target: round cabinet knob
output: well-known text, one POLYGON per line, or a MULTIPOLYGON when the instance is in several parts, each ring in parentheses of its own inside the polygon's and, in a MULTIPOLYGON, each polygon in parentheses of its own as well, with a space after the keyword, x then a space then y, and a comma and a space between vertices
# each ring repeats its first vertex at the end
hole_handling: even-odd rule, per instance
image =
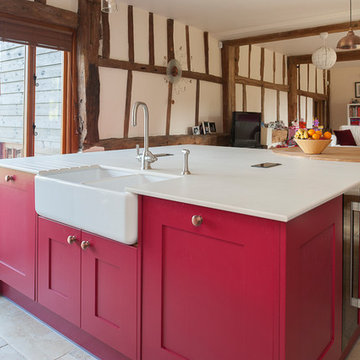
POLYGON ((203 219, 202 216, 198 215, 194 215, 192 218, 192 224, 197 227, 201 225, 203 223, 203 219))
POLYGON ((6 182, 15 181, 15 176, 13 175, 7 175, 6 174, 5 179, 6 182))
POLYGON ((71 244, 77 240, 78 239, 74 236, 71 236, 71 235, 67 237, 67 243, 71 245, 71 244))
POLYGON ((82 240, 81 245, 82 250, 86 250, 90 245, 89 241, 83 241, 82 240))

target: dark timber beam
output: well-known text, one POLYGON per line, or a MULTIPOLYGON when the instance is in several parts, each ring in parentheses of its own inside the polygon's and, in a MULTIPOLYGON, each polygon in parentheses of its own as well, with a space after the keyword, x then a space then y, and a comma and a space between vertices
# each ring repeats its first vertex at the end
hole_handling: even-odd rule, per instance
POLYGON ((77 29, 78 25, 78 15, 73 12, 46 5, 43 3, 38 1, 34 2, 26 0, 0 0, 0 16, 4 16, 20 18, 32 22, 46 24, 74 29, 77 29))
MULTIPOLYGON (((307 28, 275 33, 256 36, 223 41, 223 45, 233 46, 237 46, 253 44, 284 40, 299 38, 318 35, 322 32, 333 33, 344 32, 349 29, 349 22, 345 22, 343 23, 307 28)), ((360 21, 352 21, 352 29, 355 30, 360 29, 360 21)))

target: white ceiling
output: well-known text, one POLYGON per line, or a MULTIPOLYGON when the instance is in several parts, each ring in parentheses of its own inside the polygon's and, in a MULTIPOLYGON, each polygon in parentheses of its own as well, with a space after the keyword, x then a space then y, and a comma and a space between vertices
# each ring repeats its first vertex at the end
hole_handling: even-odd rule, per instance
MULTIPOLYGON (((349 21, 349 0, 231 0, 128 0, 127 3, 179 21, 199 28, 208 32, 220 40, 232 39, 289 30, 298 29, 320 25, 349 21)), ((353 1, 353 17, 356 21, 360 16, 360 1, 353 1)))

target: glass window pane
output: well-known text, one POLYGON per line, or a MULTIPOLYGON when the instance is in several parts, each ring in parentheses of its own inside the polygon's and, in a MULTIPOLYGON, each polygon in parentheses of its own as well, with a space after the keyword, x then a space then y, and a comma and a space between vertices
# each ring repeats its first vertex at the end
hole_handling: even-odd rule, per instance
POLYGON ((35 133, 35 155, 54 154, 60 154, 61 152, 63 97, 63 81, 64 59, 64 52, 51 49, 41 48, 36 48, 36 76, 35 99, 35 122, 36 126, 35 133))
POLYGON ((24 130, 25 108, 25 96, 24 89, 26 89, 25 82, 25 78, 26 50, 27 46, 9 42, 0 41, 0 159, 5 158, 11 158, 24 156, 24 130))

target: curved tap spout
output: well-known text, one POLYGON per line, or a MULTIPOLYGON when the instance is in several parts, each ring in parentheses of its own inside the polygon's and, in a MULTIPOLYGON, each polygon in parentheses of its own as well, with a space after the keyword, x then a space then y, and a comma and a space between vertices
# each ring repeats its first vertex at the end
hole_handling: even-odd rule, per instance
POLYGON ((137 111, 140 106, 143 108, 144 114, 144 150, 142 155, 141 156, 141 164, 142 162, 141 168, 142 170, 151 168, 150 163, 151 163, 157 160, 157 158, 150 152, 149 147, 149 113, 147 105, 143 102, 135 102, 132 107, 131 116, 132 122, 132 126, 136 127, 137 123, 137 111))

